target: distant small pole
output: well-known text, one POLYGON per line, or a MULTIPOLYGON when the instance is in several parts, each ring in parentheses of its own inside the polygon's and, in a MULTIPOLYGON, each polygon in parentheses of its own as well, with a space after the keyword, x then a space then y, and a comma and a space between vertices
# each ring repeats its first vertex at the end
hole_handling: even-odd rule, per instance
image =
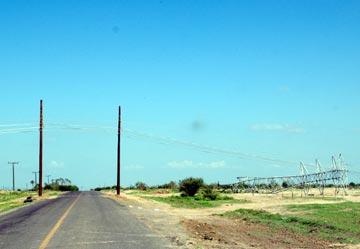
POLYGON ((20 163, 18 162, 8 162, 8 164, 12 164, 12 168, 13 180, 13 191, 15 191, 15 176, 14 165, 20 163))
POLYGON ((44 101, 40 100, 40 117, 39 140, 39 190, 38 195, 41 196, 42 196, 42 170, 43 148, 43 102, 44 101))
POLYGON ((37 173, 39 172, 34 171, 36 172, 31 172, 34 173, 35 177, 35 188, 37 184, 37 173))
POLYGON ((119 105, 118 122, 118 137, 117 154, 117 195, 120 195, 120 142, 121 124, 121 108, 119 105))
POLYGON ((48 181, 46 182, 49 184, 50 184, 49 177, 52 175, 46 175, 48 181))

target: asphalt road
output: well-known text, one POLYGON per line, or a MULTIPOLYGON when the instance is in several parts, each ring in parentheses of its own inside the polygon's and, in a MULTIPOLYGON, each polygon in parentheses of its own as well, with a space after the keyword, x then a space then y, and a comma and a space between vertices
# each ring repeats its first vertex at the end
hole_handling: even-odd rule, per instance
POLYGON ((160 235, 153 232, 148 229, 129 213, 126 206, 122 205, 114 200, 106 198, 97 192, 73 192, 61 196, 56 199, 41 201, 7 214, 0 216, 0 249, 27 249, 34 248, 38 249, 51 248, 78 248, 111 249, 115 248, 130 249, 135 249, 170 248, 169 242, 160 235))

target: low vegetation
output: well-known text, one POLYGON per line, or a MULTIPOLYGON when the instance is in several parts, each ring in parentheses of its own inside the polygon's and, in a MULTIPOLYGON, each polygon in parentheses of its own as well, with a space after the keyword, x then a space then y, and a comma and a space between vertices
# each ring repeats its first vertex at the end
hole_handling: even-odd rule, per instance
POLYGON ((68 191, 79 191, 79 189, 76 185, 72 185, 70 180, 66 178, 57 178, 59 179, 55 179, 52 183, 48 184, 45 184, 44 190, 48 190, 63 191, 61 192, 68 191))
POLYGON ((0 193, 0 203, 15 200, 20 198, 24 198, 28 196, 35 196, 36 194, 35 192, 31 191, 3 191, 1 192, 0 193))
POLYGON ((165 203, 169 204, 174 207, 181 208, 211 208, 220 206, 224 204, 244 203, 248 201, 242 200, 237 200, 232 197, 224 196, 219 196, 215 199, 217 200, 212 200, 205 198, 200 195, 199 196, 191 197, 172 196, 166 197, 144 196, 146 198, 165 203))
POLYGON ((259 223, 277 228, 284 228, 291 232, 301 234, 305 236, 316 236, 335 243, 348 243, 353 244, 360 243, 360 204, 352 202, 342 202, 344 203, 325 204, 288 205, 286 209, 292 213, 288 215, 274 214, 262 210, 240 209, 219 215, 233 219, 239 219, 248 222, 259 223))
POLYGON ((7 202, 0 202, 0 213, 2 213, 10 210, 16 208, 27 205, 26 203, 20 202, 14 202, 11 201, 7 202))
POLYGON ((202 178, 198 178, 188 177, 190 178, 186 178, 180 181, 179 182, 179 191, 181 192, 181 196, 184 197, 193 197, 197 193, 200 188, 204 186, 204 182, 202 178))
MULTIPOLYGON (((2 213, 18 207, 24 206, 29 204, 23 202, 26 198, 30 196, 34 197, 37 196, 37 193, 33 191, 1 191, 0 194, 0 213, 2 213)), ((57 195, 60 193, 57 191, 44 191, 43 193, 44 195, 51 196, 57 195)))
MULTIPOLYGON (((221 195, 215 187, 215 184, 211 185, 205 184, 202 178, 197 178, 189 177, 182 180, 177 184, 173 180, 165 184, 150 187, 143 182, 138 182, 133 186, 127 189, 127 194, 140 196, 149 199, 169 204, 174 207, 185 208, 211 208, 220 206, 224 204, 245 203, 245 200, 238 200, 226 195, 221 195), (165 196, 158 196, 162 194, 165 196)), ((107 190, 113 190, 115 186, 113 187, 94 188, 98 191, 107 190)))

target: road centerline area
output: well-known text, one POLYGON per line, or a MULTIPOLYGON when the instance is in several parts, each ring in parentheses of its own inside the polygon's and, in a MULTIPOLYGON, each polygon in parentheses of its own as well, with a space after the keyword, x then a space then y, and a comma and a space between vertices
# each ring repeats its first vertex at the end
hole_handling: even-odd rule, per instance
POLYGON ((47 235, 41 244, 39 248, 40 249, 45 249, 46 247, 49 243, 52 238, 61 225, 72 209, 78 201, 80 198, 81 194, 79 194, 79 195, 69 207, 65 212, 59 219, 56 223, 55 225, 47 235))

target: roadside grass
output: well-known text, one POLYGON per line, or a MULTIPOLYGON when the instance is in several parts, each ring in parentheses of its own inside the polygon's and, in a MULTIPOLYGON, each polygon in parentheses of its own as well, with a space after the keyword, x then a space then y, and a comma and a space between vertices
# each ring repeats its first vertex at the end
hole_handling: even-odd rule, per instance
POLYGON ((43 195, 53 196, 57 196, 61 194, 63 192, 59 191, 50 190, 46 190, 42 192, 45 194, 43 195))
POLYGON ((0 193, 0 203, 3 202, 10 201, 15 199, 24 198, 30 196, 35 196, 37 193, 33 191, 5 191, 0 193))
POLYGON ((320 205, 322 204, 295 205, 290 205, 287 207, 289 211, 303 212, 299 215, 300 219, 306 219, 312 221, 318 221, 324 228, 325 233, 323 235, 320 233, 325 239, 329 239, 333 238, 333 230, 338 232, 336 239, 338 241, 343 241, 343 240, 347 243, 360 243, 360 203, 356 202, 343 202, 345 203, 326 204, 320 205), (330 229, 330 233, 326 233, 329 231, 330 229))
POLYGON ((29 205, 29 203, 15 202, 3 202, 5 203, 0 203, 0 213, 2 213, 10 210, 16 208, 24 206, 29 205))
POLYGON ((262 210, 240 209, 222 214, 217 215, 254 223, 260 223, 272 227, 285 229, 291 232, 301 234, 304 236, 315 236, 331 242, 338 243, 356 244, 360 242, 360 203, 352 202, 342 202, 344 203, 326 204, 318 204, 290 205, 286 206, 288 210, 295 213, 287 215, 272 214, 262 210))
MULTIPOLYGON (((37 192, 33 191, 1 191, 0 194, 0 213, 2 213, 10 210, 16 208, 24 206, 29 205, 29 203, 23 203, 23 201, 26 197, 30 196, 34 197, 37 196, 37 192)), ((43 195, 46 196, 55 196, 59 195, 60 191, 54 191, 48 190, 50 191, 43 191, 43 195)))
POLYGON ((247 203, 250 201, 235 199, 233 197, 225 196, 218 196, 216 200, 210 200, 202 198, 201 196, 190 197, 172 196, 164 197, 146 196, 142 196, 145 198, 165 203, 169 204, 174 207, 181 208, 209 208, 218 207, 225 204, 230 204, 247 203))

